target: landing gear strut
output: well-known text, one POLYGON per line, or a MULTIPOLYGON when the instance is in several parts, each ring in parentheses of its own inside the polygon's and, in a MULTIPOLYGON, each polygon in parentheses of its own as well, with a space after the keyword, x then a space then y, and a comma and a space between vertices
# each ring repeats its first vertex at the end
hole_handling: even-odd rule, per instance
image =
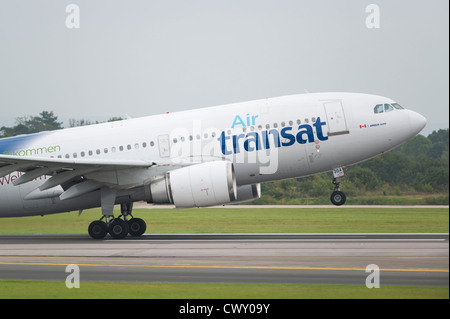
POLYGON ((94 221, 89 225, 88 230, 90 236, 94 239, 102 239, 109 233, 113 239, 123 239, 129 234, 134 237, 138 237, 145 233, 147 227, 145 221, 139 218, 133 218, 132 213, 133 203, 129 203, 121 204, 121 214, 117 219, 113 215, 114 204, 116 199, 116 190, 110 188, 105 187, 101 189, 102 219, 94 221))
POLYGON ((341 177, 345 175, 342 168, 338 168, 333 170, 334 177, 333 178, 334 190, 330 198, 331 201, 334 205, 339 206, 344 205, 346 201, 346 196, 344 192, 340 191, 341 177))
POLYGON ((128 232, 131 236, 136 237, 138 237, 142 235, 146 230, 146 226, 147 228, 145 221, 139 218, 134 218, 131 213, 132 211, 133 203, 127 203, 125 204, 121 204, 121 215, 127 223, 128 228, 128 232), (129 219, 129 216, 131 216, 131 219, 129 219))
POLYGON ((100 220, 93 221, 89 226, 88 231, 90 236, 94 239, 103 239, 109 233, 112 238, 117 239, 123 239, 129 234, 134 237, 138 237, 144 234, 146 230, 147 226, 145 221, 139 218, 134 218, 131 213, 132 209, 132 203, 121 204, 121 215, 118 217, 104 215, 100 220))

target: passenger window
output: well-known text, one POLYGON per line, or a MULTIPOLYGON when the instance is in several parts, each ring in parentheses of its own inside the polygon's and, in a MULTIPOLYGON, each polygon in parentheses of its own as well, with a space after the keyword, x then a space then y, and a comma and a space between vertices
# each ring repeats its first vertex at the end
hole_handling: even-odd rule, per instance
POLYGON ((393 110, 393 107, 389 104, 384 104, 384 106, 385 112, 389 112, 393 110))
POLYGON ((381 104, 379 104, 375 106, 374 111, 375 114, 382 113, 384 112, 383 105, 381 104))

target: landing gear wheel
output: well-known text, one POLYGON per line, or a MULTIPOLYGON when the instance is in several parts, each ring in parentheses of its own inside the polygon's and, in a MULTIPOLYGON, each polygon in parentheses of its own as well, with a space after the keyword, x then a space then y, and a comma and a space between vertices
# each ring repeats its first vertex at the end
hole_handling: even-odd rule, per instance
POLYGON ((115 218, 109 225, 109 232, 112 238, 117 239, 122 239, 126 237, 128 235, 129 229, 127 222, 126 222, 121 219, 115 218))
POLYGON ((341 206, 341 205, 345 204, 346 200, 346 195, 341 191, 334 191, 331 195, 331 197, 330 198, 332 203, 337 206, 341 206))
POLYGON ((138 237, 145 233, 147 227, 145 221, 139 218, 133 218, 128 221, 129 231, 130 235, 134 237, 138 237))
POLYGON ((102 239, 106 236, 108 232, 108 228, 106 223, 102 221, 98 220, 96 221, 94 221, 89 225, 88 230, 89 235, 94 239, 102 239))

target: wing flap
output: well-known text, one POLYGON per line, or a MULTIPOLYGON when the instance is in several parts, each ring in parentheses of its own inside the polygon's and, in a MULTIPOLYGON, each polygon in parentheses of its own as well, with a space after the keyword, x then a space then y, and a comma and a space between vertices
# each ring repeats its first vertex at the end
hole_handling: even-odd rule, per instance
POLYGON ((101 188, 103 186, 102 185, 94 181, 86 181, 74 185, 71 187, 66 191, 59 196, 60 200, 67 200, 75 198, 101 188))
POLYGON ((77 170, 71 170, 62 172, 52 177, 43 183, 39 188, 42 191, 47 190, 54 187, 68 182, 72 180, 77 177, 94 170, 96 169, 79 169, 77 170))
POLYGON ((77 159, 63 159, 31 157, 22 157, 6 155, 0 155, 0 178, 17 171, 25 173, 12 183, 16 186, 30 182, 42 176, 52 176, 41 185, 38 188, 41 192, 72 181, 77 182, 77 184, 73 185, 60 196, 61 199, 67 199, 76 197, 99 188, 103 185, 107 185, 108 187, 127 188, 141 184, 153 174, 148 169, 157 163, 141 160, 77 159), (81 176, 83 180, 80 184, 77 181, 81 176))
POLYGON ((59 169, 61 169, 61 167, 42 167, 40 168, 36 168, 26 172, 25 174, 21 176, 16 180, 12 183, 16 186, 29 182, 44 175, 47 175, 59 169))
MULTIPOLYGON (((105 167, 105 166, 118 168, 123 167, 149 167, 157 164, 151 161, 139 160, 121 160, 99 159, 70 159, 52 158, 30 157, 23 157, 7 155, 0 155, 0 164, 4 164, 0 169, 1 170, 9 166, 6 165, 16 165, 20 164, 26 167, 39 166, 43 166, 56 165, 69 168, 72 167, 87 167, 100 166, 105 167)), ((15 170, 18 171, 24 171, 23 170, 15 170)))
POLYGON ((0 170, 0 177, 3 177, 8 175, 14 172, 19 171, 25 171, 30 168, 32 168, 34 167, 34 163, 21 163, 17 164, 11 163, 13 164, 7 164, 1 167, 0 170))

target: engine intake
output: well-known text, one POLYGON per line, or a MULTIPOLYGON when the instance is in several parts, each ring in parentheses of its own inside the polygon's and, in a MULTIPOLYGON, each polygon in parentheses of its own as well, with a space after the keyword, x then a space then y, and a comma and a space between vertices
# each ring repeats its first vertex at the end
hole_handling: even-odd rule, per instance
POLYGON ((232 201, 232 204, 239 203, 241 203, 255 200, 260 198, 261 196, 261 185, 259 184, 251 184, 253 185, 248 185, 238 186, 237 191, 237 197, 235 201, 232 201))

